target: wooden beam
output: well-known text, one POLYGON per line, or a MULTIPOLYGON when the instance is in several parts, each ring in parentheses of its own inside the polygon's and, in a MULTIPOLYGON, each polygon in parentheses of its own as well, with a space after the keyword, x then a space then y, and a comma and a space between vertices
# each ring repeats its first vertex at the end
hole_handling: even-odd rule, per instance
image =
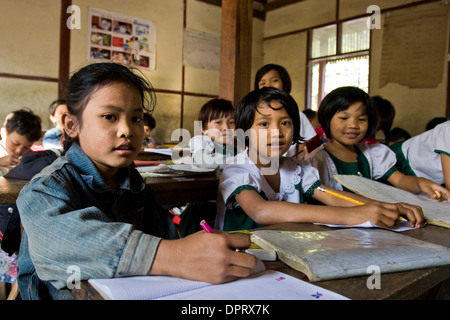
POLYGON ((251 76, 252 38, 252 20, 253 0, 228 0, 222 2, 222 28, 221 51, 220 81, 219 88, 219 97, 230 100, 235 105, 250 89, 251 76))
POLYGON ((60 56, 59 65, 59 69, 58 96, 60 98, 65 98, 67 85, 68 85, 70 69, 70 41, 71 31, 67 25, 67 19, 70 17, 71 13, 66 13, 67 8, 72 5, 72 0, 61 0, 60 27, 60 37, 59 58, 60 56))

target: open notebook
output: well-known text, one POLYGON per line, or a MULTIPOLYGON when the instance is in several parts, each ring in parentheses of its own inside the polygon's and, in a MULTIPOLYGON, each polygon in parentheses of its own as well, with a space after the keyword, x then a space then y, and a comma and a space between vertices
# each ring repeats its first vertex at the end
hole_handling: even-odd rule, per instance
POLYGON ((251 238, 253 242, 265 249, 271 249, 276 251, 278 258, 293 268, 305 274, 310 281, 317 281, 351 277, 369 275, 368 268, 373 265, 380 268, 381 273, 396 272, 437 266, 450 265, 450 248, 415 239, 398 233, 380 229, 369 229, 353 228, 316 232, 298 232, 292 231, 258 230, 252 232, 251 238))
POLYGON ((445 201, 440 202, 429 198, 425 195, 417 195, 409 192, 380 182, 354 175, 335 175, 334 178, 345 187, 352 191, 368 198, 391 203, 403 202, 416 205, 421 206, 428 224, 431 224, 450 228, 450 203, 445 201))
POLYGON ((155 299, 170 300, 344 300, 348 298, 338 294, 280 272, 269 270, 248 277, 224 284, 212 285, 207 283, 166 276, 142 276, 123 278, 101 279, 90 279, 89 283, 99 292, 104 299, 115 300, 151 300, 155 299))

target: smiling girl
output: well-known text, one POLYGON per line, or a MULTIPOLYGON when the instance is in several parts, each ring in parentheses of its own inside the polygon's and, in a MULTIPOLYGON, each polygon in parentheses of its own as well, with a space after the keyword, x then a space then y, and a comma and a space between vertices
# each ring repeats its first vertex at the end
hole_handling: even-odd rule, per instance
POLYGON ((425 192, 432 200, 437 198, 436 190, 443 198, 450 199, 450 192, 443 187, 427 179, 406 175, 396 169, 396 154, 383 144, 365 144, 359 142, 374 133, 377 123, 377 114, 373 102, 367 93, 357 87, 340 87, 329 93, 322 101, 318 111, 319 121, 329 139, 327 143, 312 152, 307 159, 314 167, 318 168, 321 180, 325 185, 342 190, 343 188, 332 176, 336 174, 358 175, 375 180, 386 180, 396 187, 415 193, 425 192))
POLYGON ((256 263, 256 258, 252 255, 235 252, 235 248, 246 248, 251 244, 248 235, 231 235, 224 233, 207 234, 200 232, 182 239, 175 239, 175 231, 168 214, 157 205, 152 193, 132 164, 140 149, 144 135, 143 112, 151 112, 155 102, 155 95, 150 83, 127 67, 112 63, 100 63, 87 66, 75 73, 69 82, 67 100, 68 113, 63 116, 65 135, 65 154, 45 169, 23 188, 17 202, 24 230, 19 256, 18 282, 22 299, 72 299, 68 289, 74 265, 79 271, 79 280, 144 275, 169 275, 215 283, 220 283, 247 276, 256 263))
POLYGON ((246 151, 237 155, 231 163, 225 166, 220 180, 216 226, 224 230, 232 230, 251 229, 259 226, 287 222, 315 222, 354 225, 368 221, 380 226, 393 226, 400 214, 406 214, 412 225, 421 226, 425 221, 420 207, 404 204, 391 204, 373 201, 366 198, 343 191, 334 191, 366 203, 366 205, 356 206, 352 203, 316 190, 321 184, 317 170, 313 167, 290 157, 282 156, 292 144, 299 141, 300 122, 297 104, 289 94, 274 88, 262 88, 251 92, 236 105, 235 114, 237 138, 246 140, 246 151), (304 203, 310 196, 326 205, 311 205, 304 203))

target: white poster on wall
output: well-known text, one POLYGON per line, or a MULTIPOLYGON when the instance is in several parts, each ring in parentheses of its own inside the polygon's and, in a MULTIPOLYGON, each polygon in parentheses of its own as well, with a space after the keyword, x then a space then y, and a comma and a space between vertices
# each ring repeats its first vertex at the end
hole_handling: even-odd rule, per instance
POLYGON ((184 34, 184 49, 183 58, 185 66, 203 69, 216 70, 220 70, 221 35, 210 34, 200 31, 192 29, 185 29, 184 34))
POLYGON ((108 11, 94 8, 89 8, 88 60, 92 61, 101 60, 106 60, 149 69, 154 70, 156 66, 156 26, 153 22, 142 19, 108 11))

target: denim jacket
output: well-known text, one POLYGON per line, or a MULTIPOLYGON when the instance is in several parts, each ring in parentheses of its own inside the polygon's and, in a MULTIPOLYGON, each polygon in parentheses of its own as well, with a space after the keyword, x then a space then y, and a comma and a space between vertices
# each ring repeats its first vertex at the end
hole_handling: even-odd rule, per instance
POLYGON ((162 210, 155 202, 151 190, 147 188, 138 172, 131 167, 119 169, 119 189, 113 190, 107 186, 91 161, 76 142, 74 143, 63 157, 59 158, 37 175, 22 189, 17 202, 24 230, 19 256, 19 270, 18 281, 22 299, 50 299, 71 298, 67 288, 68 284, 76 280, 74 271, 79 271, 80 280, 95 278, 107 278, 138 275, 146 275, 151 267, 161 238, 171 239, 175 237, 175 230, 166 211, 162 210))

